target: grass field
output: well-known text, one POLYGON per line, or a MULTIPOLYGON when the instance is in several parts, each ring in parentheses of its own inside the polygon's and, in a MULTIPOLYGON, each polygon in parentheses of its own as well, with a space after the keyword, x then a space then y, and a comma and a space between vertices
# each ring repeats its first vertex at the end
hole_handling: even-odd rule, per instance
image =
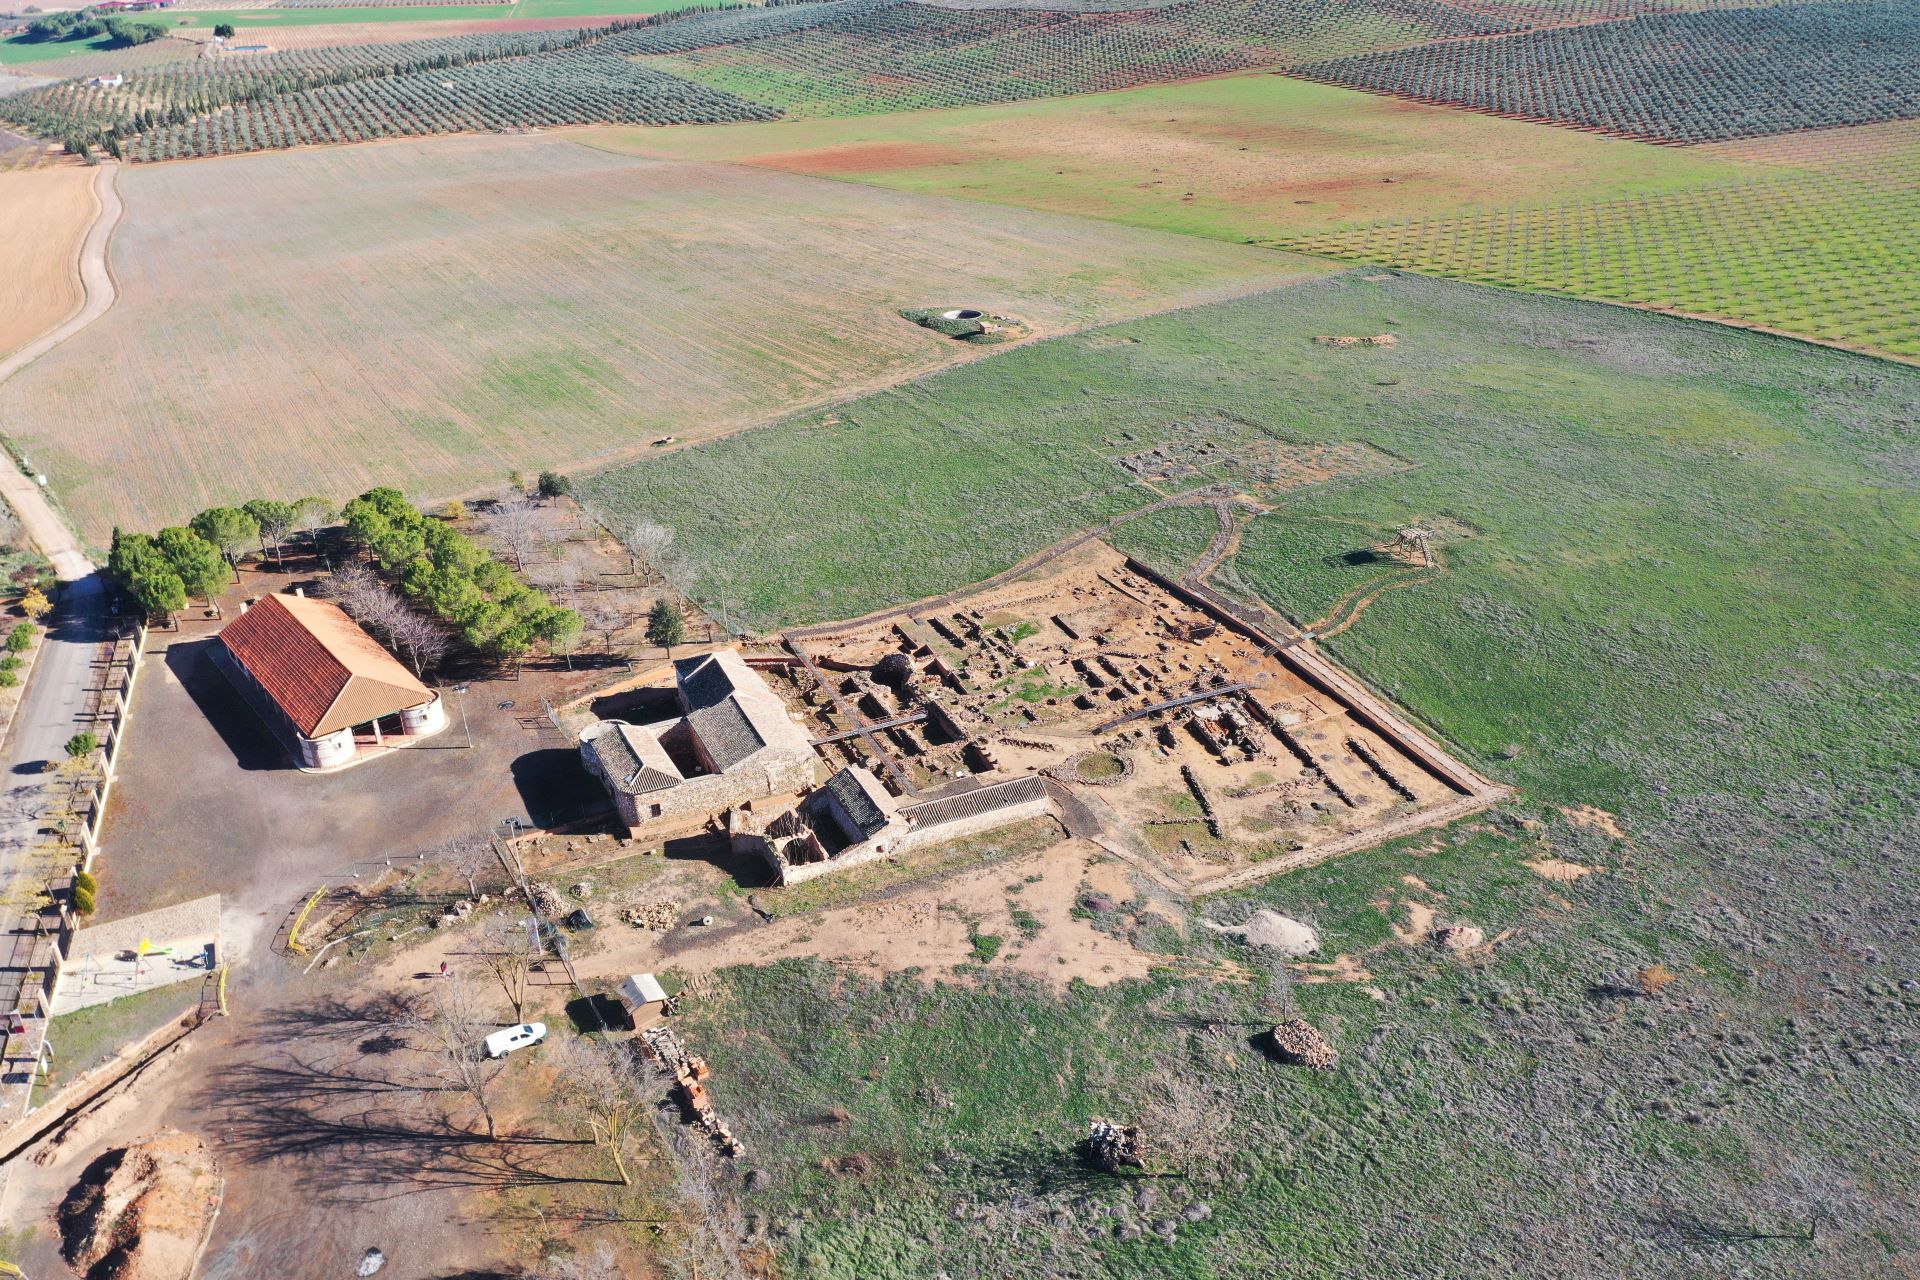
POLYGON ((198 57, 198 47, 189 41, 159 40, 125 49, 114 49, 108 46, 109 37, 103 36, 90 40, 32 42, 18 37, 0 40, 0 66, 16 66, 24 74, 58 77, 101 74, 119 68, 129 69, 198 57))
POLYGON ((0 173, 0 223, 7 231, 0 239, 0 357, 8 354, 65 319, 82 301, 76 267, 80 245, 96 214, 92 170, 77 165, 0 173))
MULTIPOLYGON (((1251 985, 1160 977, 1057 997, 1013 982, 929 986, 904 974, 879 985, 804 964, 737 972, 716 999, 691 1004, 689 1036, 715 1062, 717 1100, 771 1177, 750 1203, 786 1227, 776 1241, 791 1276, 1079 1274, 1155 1277, 1525 1275, 1896 1277, 1920 1240, 1917 1122, 1903 1084, 1920 1038, 1920 995, 1902 987, 1920 907, 1909 863, 1920 803, 1920 462, 1910 430, 1920 406, 1920 370, 1665 317, 1411 277, 1352 274, 1245 300, 1142 320, 1023 348, 847 405, 833 428, 806 418, 591 478, 581 488, 597 510, 672 520, 711 584, 771 619, 841 615, 980 577, 1067 530, 1151 496, 1119 489, 1101 438, 1211 410, 1299 439, 1365 439, 1417 465, 1391 476, 1288 495, 1248 529, 1230 579, 1296 616, 1316 616, 1391 572, 1367 548, 1412 519, 1437 528, 1442 571, 1380 598, 1328 647, 1523 794, 1489 824, 1351 857, 1200 908, 1227 918, 1263 902, 1316 920, 1329 951, 1356 955, 1368 979, 1279 990, 1256 955, 1200 929, 1145 928, 1152 948, 1250 966, 1251 985), (1088 1174, 1074 1152, 1090 1115, 1140 1118, 1174 1093, 1225 1119, 1227 1137, 1203 1142, 1194 1176, 1117 1181, 1088 1174), (1332 1034, 1344 1061, 1325 1077, 1272 1066, 1251 1040, 1291 1008, 1332 1034), (1511 938, 1480 962, 1393 941, 1412 901, 1511 938), (1548 880, 1524 864, 1549 856, 1604 869, 1574 883, 1548 880), (1388 331, 1392 349, 1328 350, 1315 335, 1388 331), (1679 976, 1657 997, 1636 994, 1635 972, 1659 962, 1679 976)), ((1139 531, 1144 546, 1174 556, 1201 532, 1183 515, 1139 531)))
POLYGON ((1249 249, 731 167, 669 165, 604 154, 558 139, 470 138, 128 169, 120 179, 129 214, 113 245, 120 300, 104 319, 0 388, 6 430, 48 473, 81 530, 102 542, 113 525, 166 525, 221 498, 314 491, 341 497, 386 482, 428 498, 496 483, 510 468, 573 467, 645 451, 656 436, 698 437, 967 358, 974 351, 900 319, 902 306, 972 304, 1015 312, 1045 333, 1308 277, 1326 265, 1249 249))
POLYGON ((1456 217, 1425 218, 1284 242, 1301 249, 1526 289, 1565 293, 1722 318, 1907 359, 1920 357, 1920 124, 1905 122, 1726 146, 1718 154, 1752 158, 1748 175, 1734 182, 1629 198, 1517 206, 1456 217))
POLYGON ((723 160, 863 182, 916 193, 956 195, 1229 240, 1278 239, 1386 220, 1478 208, 1491 190, 1514 202, 1600 199, 1684 189, 1741 176, 1748 166, 1723 158, 1409 103, 1262 72, 1071 99, 927 112, 677 129, 594 129, 577 135, 592 145, 663 158, 723 160))

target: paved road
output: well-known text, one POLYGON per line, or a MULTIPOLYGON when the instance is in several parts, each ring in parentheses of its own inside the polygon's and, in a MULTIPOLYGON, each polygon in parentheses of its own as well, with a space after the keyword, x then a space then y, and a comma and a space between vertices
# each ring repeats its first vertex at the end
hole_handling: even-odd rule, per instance
MULTIPOLYGON (((0 1014, 16 1008, 24 981, 45 958, 35 914, 18 909, 48 879, 47 857, 40 855, 44 766, 63 757, 65 741, 83 728, 93 664, 108 631, 107 592, 94 563, 40 486, 7 460, 0 460, 0 494, 19 516, 26 535, 50 561, 63 584, 57 609, 46 620, 48 631, 0 751, 6 772, 0 775, 0 930, 0 1014)), ((86 294, 80 308, 64 322, 0 362, 0 383, 101 317, 118 296, 108 266, 108 244, 124 210, 114 184, 118 166, 103 163, 93 184, 99 212, 83 243, 77 268, 86 294)), ((25 1102, 26 1088, 11 1060, 0 1075, 0 1125, 17 1117, 25 1102)), ((26 1040, 29 1052, 37 1052, 39 1026, 26 1040)))

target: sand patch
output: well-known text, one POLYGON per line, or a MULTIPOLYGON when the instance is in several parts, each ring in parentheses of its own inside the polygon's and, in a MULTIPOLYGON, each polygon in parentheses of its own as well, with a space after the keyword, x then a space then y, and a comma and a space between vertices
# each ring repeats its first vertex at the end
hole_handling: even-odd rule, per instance
POLYGON ((1420 902, 1408 901, 1403 904, 1408 911, 1409 923, 1404 926, 1394 921, 1390 925, 1397 940, 1404 945, 1415 946, 1423 944, 1432 932, 1436 915, 1436 909, 1420 902))
POLYGON ((1575 882, 1588 875, 1603 871, 1603 867, 1589 866, 1551 857, 1538 858, 1522 863, 1543 878, 1552 881, 1563 883, 1575 882))
POLYGON ((882 173, 938 164, 959 163, 971 158, 963 151, 939 144, 898 142, 877 142, 821 148, 815 150, 743 158, 740 163, 760 167, 821 176, 860 173, 882 173))
POLYGON ((989 935, 1001 939, 1001 951, 987 966, 994 971, 1011 969, 1064 988, 1075 977, 1095 986, 1145 976, 1161 959, 1072 915, 1082 880, 1097 877, 1110 883, 1114 872, 1110 856, 1089 843, 1072 841, 1024 858, 999 862, 915 894, 728 930, 665 954, 661 935, 641 931, 589 956, 580 966, 583 976, 611 977, 664 966, 693 976, 740 964, 766 964, 789 958, 814 957, 876 976, 916 968, 927 981, 951 976, 953 966, 974 960, 974 936, 989 935))
POLYGON ((1560 812, 1574 825, 1591 827, 1601 830, 1613 838, 1624 840, 1626 836, 1617 816, 1609 812, 1590 805, 1560 807, 1560 812))
POLYGON ((1371 983, 1373 976, 1354 956, 1344 954, 1335 957, 1331 962, 1297 962, 1289 966, 1297 973, 1301 982, 1309 984, 1335 982, 1371 983))

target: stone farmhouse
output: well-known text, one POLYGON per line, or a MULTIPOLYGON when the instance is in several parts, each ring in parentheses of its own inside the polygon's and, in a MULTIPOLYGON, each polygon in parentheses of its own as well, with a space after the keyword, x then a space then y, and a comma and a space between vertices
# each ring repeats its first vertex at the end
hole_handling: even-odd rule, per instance
POLYGON ((736 852, 760 855, 767 861, 777 884, 790 885, 906 852, 924 845, 950 841, 1034 817, 1059 814, 1056 803, 1040 776, 1027 776, 967 790, 912 805, 901 805, 865 767, 852 766, 842 769, 790 811, 777 817, 762 830, 736 827, 732 842, 736 852))
POLYGON ((713 815, 761 798, 798 793, 812 786, 817 778, 810 735, 796 723, 782 700, 734 649, 722 649, 673 663, 680 716, 643 726, 620 720, 602 720, 588 727, 579 737, 583 763, 607 786, 622 820, 630 829, 663 819, 713 815))
POLYGON ((441 699, 334 604, 298 593, 268 595, 247 607, 222 629, 209 654, 302 768, 313 770, 340 768, 355 762, 365 752, 431 736, 449 724, 441 699))

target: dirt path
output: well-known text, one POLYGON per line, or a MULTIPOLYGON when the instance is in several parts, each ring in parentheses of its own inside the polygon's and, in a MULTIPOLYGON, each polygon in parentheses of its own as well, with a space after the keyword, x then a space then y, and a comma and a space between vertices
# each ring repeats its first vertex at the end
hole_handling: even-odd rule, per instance
MULTIPOLYGON (((108 243, 125 210, 115 184, 119 165, 109 162, 99 165, 92 188, 98 211, 81 247, 77 269, 85 298, 78 310, 61 323, 0 362, 0 384, 90 325, 112 306, 118 294, 108 264, 108 243)), ((0 493, 19 516, 28 535, 53 564, 61 580, 72 581, 87 577, 95 568, 78 539, 38 485, 15 466, 0 466, 0 493)))

